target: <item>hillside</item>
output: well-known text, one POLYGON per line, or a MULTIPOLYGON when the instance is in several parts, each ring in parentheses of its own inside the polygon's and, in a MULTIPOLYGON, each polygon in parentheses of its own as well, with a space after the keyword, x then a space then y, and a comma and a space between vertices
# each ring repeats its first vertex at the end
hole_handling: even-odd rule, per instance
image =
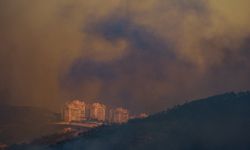
POLYGON ((19 145, 11 147, 11 149, 33 149, 68 150, 152 150, 150 149, 159 150, 250 150, 250 92, 245 92, 243 93, 229 93, 190 102, 180 106, 177 106, 171 109, 151 116, 142 120, 133 120, 126 124, 122 125, 101 127, 91 131, 72 140, 59 143, 55 145, 19 145))
POLYGON ((17 143, 18 143, 31 140, 31 139, 38 138, 44 135, 53 133, 55 129, 54 127, 49 124, 57 120, 57 118, 56 114, 51 112, 47 110, 42 109, 33 107, 29 107, 13 106, 3 105, 5 106, 0 106, 0 143, 10 144, 17 143))

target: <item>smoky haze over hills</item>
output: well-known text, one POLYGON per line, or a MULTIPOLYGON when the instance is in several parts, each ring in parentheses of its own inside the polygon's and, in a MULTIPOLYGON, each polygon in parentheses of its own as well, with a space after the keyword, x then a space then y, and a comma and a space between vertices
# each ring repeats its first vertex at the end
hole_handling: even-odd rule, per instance
POLYGON ((193 0, 189 1, 181 0, 130 0, 128 6, 125 0, 107 0, 103 1, 95 0, 35 0, 0 0, 0 73, 0 103, 35 106, 58 110, 65 101, 78 98, 91 102, 98 100, 113 106, 123 106, 135 112, 156 112, 187 100, 228 91, 238 91, 250 89, 250 64, 249 60, 250 54, 250 40, 249 0, 193 0))
POLYGON ((108 126, 95 129, 74 139, 49 146, 45 144, 41 145, 33 144, 12 146, 10 149, 15 150, 23 149, 28 150, 36 149, 43 150, 76 150, 80 149, 89 150, 149 150, 153 149, 158 150, 163 150, 167 149, 172 150, 212 150, 217 149, 236 150, 234 149, 247 150, 250 148, 249 140, 250 134, 250 117, 250 92, 243 92, 241 93, 228 93, 186 103, 151 116, 145 119, 133 120, 126 124, 117 126, 108 126))
POLYGON ((33 140, 37 138, 41 138, 43 136, 52 134, 59 131, 58 127, 51 124, 53 123, 59 120, 59 119, 58 115, 53 112, 44 109, 33 107, 23 107, 4 105, 5 106, 0 106, 0 143, 9 144, 7 145, 12 144, 26 142, 33 140))

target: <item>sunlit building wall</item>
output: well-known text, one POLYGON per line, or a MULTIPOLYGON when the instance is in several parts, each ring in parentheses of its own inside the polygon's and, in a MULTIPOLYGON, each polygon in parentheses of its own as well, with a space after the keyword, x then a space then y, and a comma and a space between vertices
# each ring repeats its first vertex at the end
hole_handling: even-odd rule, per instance
POLYGON ((105 121, 106 117, 105 119, 106 115, 106 106, 104 104, 98 103, 93 103, 90 107, 90 119, 93 120, 101 121, 105 121))
POLYGON ((78 122, 82 121, 86 119, 86 104, 82 101, 78 100, 74 100, 70 102, 65 105, 63 109, 63 117, 64 121, 69 122, 75 121, 78 122))
POLYGON ((127 109, 121 108, 117 108, 113 110, 113 121, 112 119, 113 123, 117 123, 119 124, 128 122, 129 118, 129 113, 127 109))

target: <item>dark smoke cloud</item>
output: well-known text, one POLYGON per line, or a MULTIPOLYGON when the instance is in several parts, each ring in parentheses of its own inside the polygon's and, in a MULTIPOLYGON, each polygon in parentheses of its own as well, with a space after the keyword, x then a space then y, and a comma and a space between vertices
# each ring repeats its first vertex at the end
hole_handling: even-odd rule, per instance
MULTIPOLYGON (((133 24, 126 19, 122 18, 117 18, 115 17, 95 24, 90 26, 95 28, 91 30, 95 31, 88 34, 97 34, 95 35, 106 39, 110 42, 113 42, 118 39, 124 39, 128 44, 127 49, 128 53, 123 57, 121 59, 110 62, 97 62, 85 60, 77 60, 72 66, 65 80, 70 82, 71 90, 75 87, 84 86, 89 82, 98 80, 102 86, 101 92, 97 95, 107 100, 107 103, 112 102, 111 105, 117 105, 120 103, 127 107, 131 107, 137 110, 141 107, 146 107, 139 104, 143 101, 141 100, 150 102, 152 97, 164 96, 156 92, 165 93, 165 89, 159 89, 162 87, 167 86, 169 73, 171 74, 168 66, 174 63, 182 63, 176 60, 175 54, 169 50, 172 46, 166 41, 155 35, 151 32, 144 28, 133 24), (118 103, 117 101, 122 101, 118 103)), ((83 97, 84 94, 87 98, 89 92, 84 93, 80 92, 83 97)), ((88 86, 80 91, 88 91, 88 86)), ((105 51, 104 47, 103 51, 105 51)))
POLYGON ((21 1, 17 0, 8 1, 4 0, 0 2, 0 50, 0 67, 1 71, 0 80, 0 102, 21 105, 32 105, 54 109, 60 107, 64 102, 73 98, 80 98, 87 101, 101 101, 111 105, 127 107, 135 112, 145 111, 150 112, 155 112, 187 100, 234 90, 236 91, 249 89, 250 64, 248 59, 250 55, 249 50, 250 22, 248 18, 249 10, 249 0, 231 0, 193 0, 189 1, 181 0, 147 0, 143 1, 137 0, 128 3, 124 0, 112 1, 99 1, 95 0, 89 1, 78 0, 74 1, 64 0, 40 0, 36 1, 28 0, 21 1))

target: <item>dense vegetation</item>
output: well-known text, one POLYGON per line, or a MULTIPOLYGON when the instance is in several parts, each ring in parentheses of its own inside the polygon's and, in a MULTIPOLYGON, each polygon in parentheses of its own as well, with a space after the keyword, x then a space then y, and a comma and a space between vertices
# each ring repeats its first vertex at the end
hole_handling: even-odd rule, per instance
POLYGON ((31 145, 13 146, 12 149, 32 149, 34 148, 58 150, 152 150, 150 149, 159 150, 250 150, 250 92, 245 92, 243 93, 230 93, 190 102, 163 112, 151 116, 145 119, 139 120, 132 120, 126 124, 118 126, 109 126, 98 128, 69 141, 62 142, 55 145, 31 145))

